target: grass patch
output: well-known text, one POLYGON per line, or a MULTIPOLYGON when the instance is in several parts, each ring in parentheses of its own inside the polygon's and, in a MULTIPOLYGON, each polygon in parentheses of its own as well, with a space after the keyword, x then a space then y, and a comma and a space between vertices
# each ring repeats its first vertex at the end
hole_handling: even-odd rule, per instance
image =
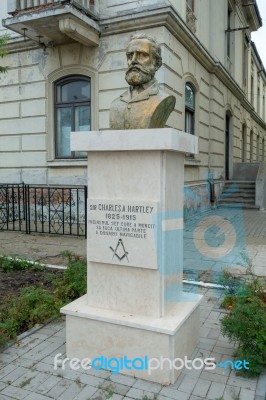
MULTIPOLYGON (((13 339, 21 333, 31 328, 36 324, 44 323, 49 319, 60 315, 59 311, 61 307, 86 293, 86 260, 71 253, 64 254, 68 259, 68 268, 63 272, 61 276, 55 276, 48 272, 46 278, 51 284, 49 289, 41 286, 29 286, 22 288, 17 296, 7 296, 4 300, 0 310, 0 346, 4 345, 8 340, 13 339)), ((5 257, 1 257, 1 271, 7 272, 28 269, 38 270, 38 265, 33 264, 26 262, 21 262, 16 259, 5 257)), ((46 267, 39 266, 43 269, 46 267)))
POLYGON ((21 271, 29 269, 36 271, 41 270, 45 270, 44 266, 40 264, 31 262, 26 260, 22 260, 15 257, 0 256, 0 272, 10 272, 21 271))
POLYGON ((20 385, 19 384, 20 388, 22 388, 26 386, 30 383, 32 379, 30 377, 29 379, 22 381, 20 385))

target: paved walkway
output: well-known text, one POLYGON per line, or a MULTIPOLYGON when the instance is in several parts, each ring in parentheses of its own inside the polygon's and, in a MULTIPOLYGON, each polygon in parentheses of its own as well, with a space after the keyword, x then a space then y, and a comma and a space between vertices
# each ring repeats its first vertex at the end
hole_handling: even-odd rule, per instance
MULTIPOLYGON (((46 400, 50 399, 63 400, 118 400, 125 399, 146 400, 150 399, 165 400, 265 400, 266 375, 259 380, 238 378, 234 371, 225 370, 217 365, 214 371, 198 370, 184 370, 175 384, 167 387, 118 374, 114 375, 107 371, 97 371, 93 369, 86 371, 74 371, 69 368, 54 370, 53 365, 54 356, 61 352, 65 358, 65 338, 64 319, 47 325, 36 332, 23 338, 0 354, 0 400, 46 400)), ((215 281, 217 276, 226 267, 237 273, 243 273, 248 260, 252 259, 257 275, 266 276, 266 212, 256 211, 244 211, 232 209, 218 209, 203 214, 186 221, 184 232, 184 260, 185 274, 198 280, 215 281)), ((61 265, 67 262, 60 255, 62 251, 71 251, 82 256, 86 256, 86 241, 82 238, 56 236, 28 235, 21 233, 0 231, 0 254, 13 255, 42 262, 61 265)), ((204 297, 201 307, 200 343, 190 359, 210 357, 214 357, 217 364, 233 358, 235 348, 220 334, 220 320, 227 312, 219 308, 222 291, 217 289, 200 289, 204 297)), ((192 285, 183 285, 188 290, 200 290, 192 285)))
POLYGON ((218 208, 201 214, 194 217, 185 222, 184 235, 184 270, 189 277, 198 280, 217 281, 221 272, 227 270, 239 275, 244 274, 248 265, 252 265, 255 274, 262 277, 266 277, 266 211, 248 210, 229 208, 218 208))
MULTIPOLYGON (((266 379, 258 384, 257 378, 245 379, 236 376, 235 372, 217 365, 214 371, 184 369, 175 384, 166 387, 120 374, 114 375, 108 371, 91 369, 84 371, 72 371, 67 364, 65 371, 61 368, 54 370, 54 356, 60 352, 65 359, 65 325, 63 320, 49 324, 5 350, 0 356, 0 400, 49 400, 53 399, 60 400, 128 400, 132 399, 145 400, 151 399, 164 400, 200 400, 204 399, 217 400, 264 400, 258 394, 263 392, 262 386, 265 385, 266 379)), ((190 359, 211 357, 215 358, 216 364, 234 359, 233 355, 235 348, 220 333, 220 319, 224 317, 226 312, 219 308, 221 290, 202 289, 201 293, 205 295, 201 306, 201 316, 200 339, 199 344, 190 359)), ((186 290, 198 290, 188 285, 186 290)))

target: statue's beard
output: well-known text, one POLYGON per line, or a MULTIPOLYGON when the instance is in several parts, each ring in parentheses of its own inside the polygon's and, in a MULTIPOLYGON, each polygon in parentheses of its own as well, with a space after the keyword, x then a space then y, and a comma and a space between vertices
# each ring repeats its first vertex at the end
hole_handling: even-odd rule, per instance
POLYGON ((148 67, 132 66, 127 69, 125 78, 128 84, 134 86, 138 86, 149 82, 154 78, 155 72, 154 66, 148 67))

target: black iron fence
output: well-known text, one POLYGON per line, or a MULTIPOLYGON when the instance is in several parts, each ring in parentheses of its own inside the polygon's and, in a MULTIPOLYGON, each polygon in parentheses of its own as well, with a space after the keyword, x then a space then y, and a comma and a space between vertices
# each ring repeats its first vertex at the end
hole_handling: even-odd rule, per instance
POLYGON ((0 230, 8 230, 19 231, 23 230, 23 227, 25 219, 26 212, 25 191, 25 186, 22 182, 22 184, 0 184, 0 230))
POLYGON ((29 185, 23 184, 0 184, 0 230, 4 230, 23 231, 29 234, 32 232, 41 233, 69 235, 86 236, 86 228, 87 212, 86 208, 87 196, 87 186, 77 187, 68 187, 29 185))

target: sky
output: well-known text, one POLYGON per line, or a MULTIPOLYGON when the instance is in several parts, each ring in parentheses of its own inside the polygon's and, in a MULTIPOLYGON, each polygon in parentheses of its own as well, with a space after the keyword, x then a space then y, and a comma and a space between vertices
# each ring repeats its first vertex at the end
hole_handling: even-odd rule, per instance
POLYGON ((264 65, 265 69, 266 69, 266 0, 257 0, 257 4, 259 8, 260 13, 262 20, 263 25, 257 32, 253 32, 251 36, 252 40, 255 44, 259 53, 261 59, 264 65))

